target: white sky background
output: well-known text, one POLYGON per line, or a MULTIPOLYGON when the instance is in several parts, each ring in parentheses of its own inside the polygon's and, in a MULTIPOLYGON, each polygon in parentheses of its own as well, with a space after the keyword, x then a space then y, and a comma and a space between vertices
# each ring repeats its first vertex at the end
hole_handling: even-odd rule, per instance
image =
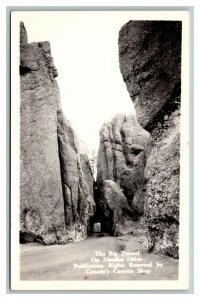
POLYGON ((121 74, 119 69, 118 46, 118 34, 121 27, 132 18, 131 12, 71 12, 21 12, 21 19, 24 23, 28 34, 28 42, 50 41, 52 54, 54 62, 59 74, 57 78, 60 92, 62 107, 66 117, 71 123, 79 138, 83 140, 87 145, 90 151, 94 149, 97 151, 99 144, 99 132, 100 128, 105 121, 109 121, 115 114, 123 112, 127 114, 134 112, 134 106, 130 98, 121 74))

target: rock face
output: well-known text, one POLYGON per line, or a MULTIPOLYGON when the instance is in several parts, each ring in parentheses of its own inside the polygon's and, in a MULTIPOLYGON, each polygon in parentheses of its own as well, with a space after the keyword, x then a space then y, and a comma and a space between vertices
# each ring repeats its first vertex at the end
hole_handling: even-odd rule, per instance
MULTIPOLYGON (((146 162, 146 157, 151 149, 151 138, 149 133, 141 127, 137 120, 136 115, 132 115, 126 116, 122 114, 114 117, 111 122, 105 123, 100 130, 100 144, 97 163, 97 184, 100 194, 98 197, 102 203, 106 203, 105 208, 108 202, 106 194, 109 186, 109 191, 112 195, 110 201, 114 207, 114 199, 117 198, 121 199, 123 194, 123 203, 121 203, 121 207, 116 203, 116 209, 120 208, 117 214, 121 214, 123 210, 123 217, 127 216, 128 219, 132 218, 132 220, 143 214, 144 202, 144 198, 146 187, 146 180, 144 176, 144 170, 146 162)), ((115 225, 117 218, 114 217, 115 212, 112 219, 111 233, 115 233, 115 225)), ((98 209, 98 202, 97 204, 97 211, 98 209)), ((107 214, 105 211, 104 215, 107 214)))
POLYGON ((23 22, 20 22, 20 45, 25 44, 29 43, 28 42, 28 38, 26 29, 23 22))
POLYGON ((145 127, 151 123, 162 113, 162 108, 165 112, 165 105, 169 107, 174 105, 174 96, 179 95, 180 91, 181 63, 181 21, 130 21, 122 27, 119 34, 119 59, 121 72, 131 98, 133 100, 137 114, 138 120, 143 127, 145 127))
MULTIPOLYGON (((134 161, 137 156, 143 152, 148 153, 150 148, 151 142, 150 134, 145 130, 141 127, 137 120, 136 115, 132 115, 126 116, 123 114, 115 116, 110 122, 105 123, 102 127, 100 131, 100 145, 98 155, 98 160, 97 165, 98 171, 97 178, 97 182, 102 181, 108 179, 116 181, 119 185, 121 178, 122 172, 126 169, 132 169, 134 165, 134 161)), ((143 160, 145 155, 143 154, 143 160)))
POLYGON ((114 181, 110 180, 105 180, 103 183, 102 192, 102 196, 97 204, 97 209, 99 213, 99 220, 102 225, 102 230, 108 232, 113 235, 119 235, 123 234, 126 229, 127 223, 133 221, 133 212, 127 201, 127 200, 123 193, 119 187, 114 181))
POLYGON ((152 134, 155 139, 155 144, 146 166, 145 173, 148 179, 146 204, 145 215, 149 230, 148 232, 149 250, 153 250, 156 252, 162 252, 178 259, 179 251, 179 181, 180 167, 179 163, 180 157, 180 110, 177 109, 163 122, 162 127, 153 131, 152 134))
POLYGON ((55 78, 58 74, 51 55, 49 42, 33 43, 28 44, 26 30, 22 22, 20 25, 21 32, 20 37, 20 85, 21 93, 20 116, 20 228, 21 240, 30 241, 36 240, 44 242, 45 244, 66 243, 70 240, 79 240, 87 236, 87 229, 89 220, 94 208, 93 196, 91 192, 91 181, 87 180, 88 175, 83 172, 75 135, 68 121, 64 119, 61 109, 59 91, 55 78))
POLYGON ((130 21, 121 28, 119 35, 119 59, 121 72, 131 98, 133 101, 136 109, 138 120, 142 126, 150 132, 154 141, 154 145, 146 163, 145 174, 148 180, 146 197, 145 202, 145 216, 148 227, 148 245, 150 251, 161 252, 174 257, 178 257, 179 213, 179 158, 180 154, 179 139, 180 107, 181 65, 181 22, 175 21, 130 21))
POLYGON ((67 230, 68 235, 73 239, 77 240, 81 240, 87 236, 88 226, 89 226, 88 222, 94 213, 93 186, 92 175, 90 169, 86 167, 86 163, 90 163, 83 156, 81 165, 81 157, 78 152, 78 141, 74 132, 69 122, 65 118, 61 110, 57 114, 58 118, 57 128, 58 136, 58 141, 60 161, 62 183, 65 214, 65 222, 67 230), (84 175, 82 164, 85 170, 86 174, 84 175))

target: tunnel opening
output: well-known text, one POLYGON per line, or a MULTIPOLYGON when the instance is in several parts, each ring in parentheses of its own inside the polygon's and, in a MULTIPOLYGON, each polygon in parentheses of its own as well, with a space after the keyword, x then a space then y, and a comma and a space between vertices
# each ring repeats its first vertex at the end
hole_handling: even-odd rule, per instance
POLYGON ((106 215, 103 206, 102 208, 102 204, 101 200, 103 196, 102 189, 102 187, 98 186, 97 182, 94 182, 93 188, 94 190, 94 200, 96 205, 96 209, 94 214, 91 219, 91 223, 90 230, 89 234, 95 234, 95 229, 94 231, 95 224, 100 224, 100 233, 104 235, 113 235, 113 229, 114 225, 113 220, 113 213, 110 209, 109 212, 107 209, 107 213, 106 215))

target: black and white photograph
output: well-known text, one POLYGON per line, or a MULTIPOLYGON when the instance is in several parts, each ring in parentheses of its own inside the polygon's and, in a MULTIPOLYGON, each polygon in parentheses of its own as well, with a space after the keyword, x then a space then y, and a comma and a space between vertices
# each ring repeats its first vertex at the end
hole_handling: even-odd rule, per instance
POLYGON ((106 289, 149 290, 188 289, 189 194, 188 190, 189 104, 188 56, 189 46, 189 16, 187 12, 179 11, 164 12, 160 11, 64 11, 14 11, 11 15, 11 138, 12 147, 11 202, 11 281, 13 290, 42 290, 47 288, 51 290, 106 289))

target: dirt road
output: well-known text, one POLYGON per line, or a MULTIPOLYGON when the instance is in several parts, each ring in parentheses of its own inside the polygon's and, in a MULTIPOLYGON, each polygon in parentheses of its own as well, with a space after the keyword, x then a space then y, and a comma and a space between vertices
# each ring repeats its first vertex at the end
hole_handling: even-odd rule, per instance
POLYGON ((136 237, 123 237, 119 238, 108 236, 98 237, 92 236, 87 239, 79 243, 63 245, 44 246, 34 243, 21 245, 21 280, 146 280, 168 280, 177 279, 178 273, 178 261, 166 256, 146 252, 146 244, 136 237), (105 253, 105 257, 96 255, 95 251, 99 251, 105 253), (89 266, 97 264, 103 265, 103 268, 89 266), (92 257, 96 260, 100 262, 92 262, 92 257), (139 267, 134 267, 134 264, 138 264, 139 267), (110 250, 110 255, 107 254, 110 250), (139 261, 134 261, 136 259, 139 261))

